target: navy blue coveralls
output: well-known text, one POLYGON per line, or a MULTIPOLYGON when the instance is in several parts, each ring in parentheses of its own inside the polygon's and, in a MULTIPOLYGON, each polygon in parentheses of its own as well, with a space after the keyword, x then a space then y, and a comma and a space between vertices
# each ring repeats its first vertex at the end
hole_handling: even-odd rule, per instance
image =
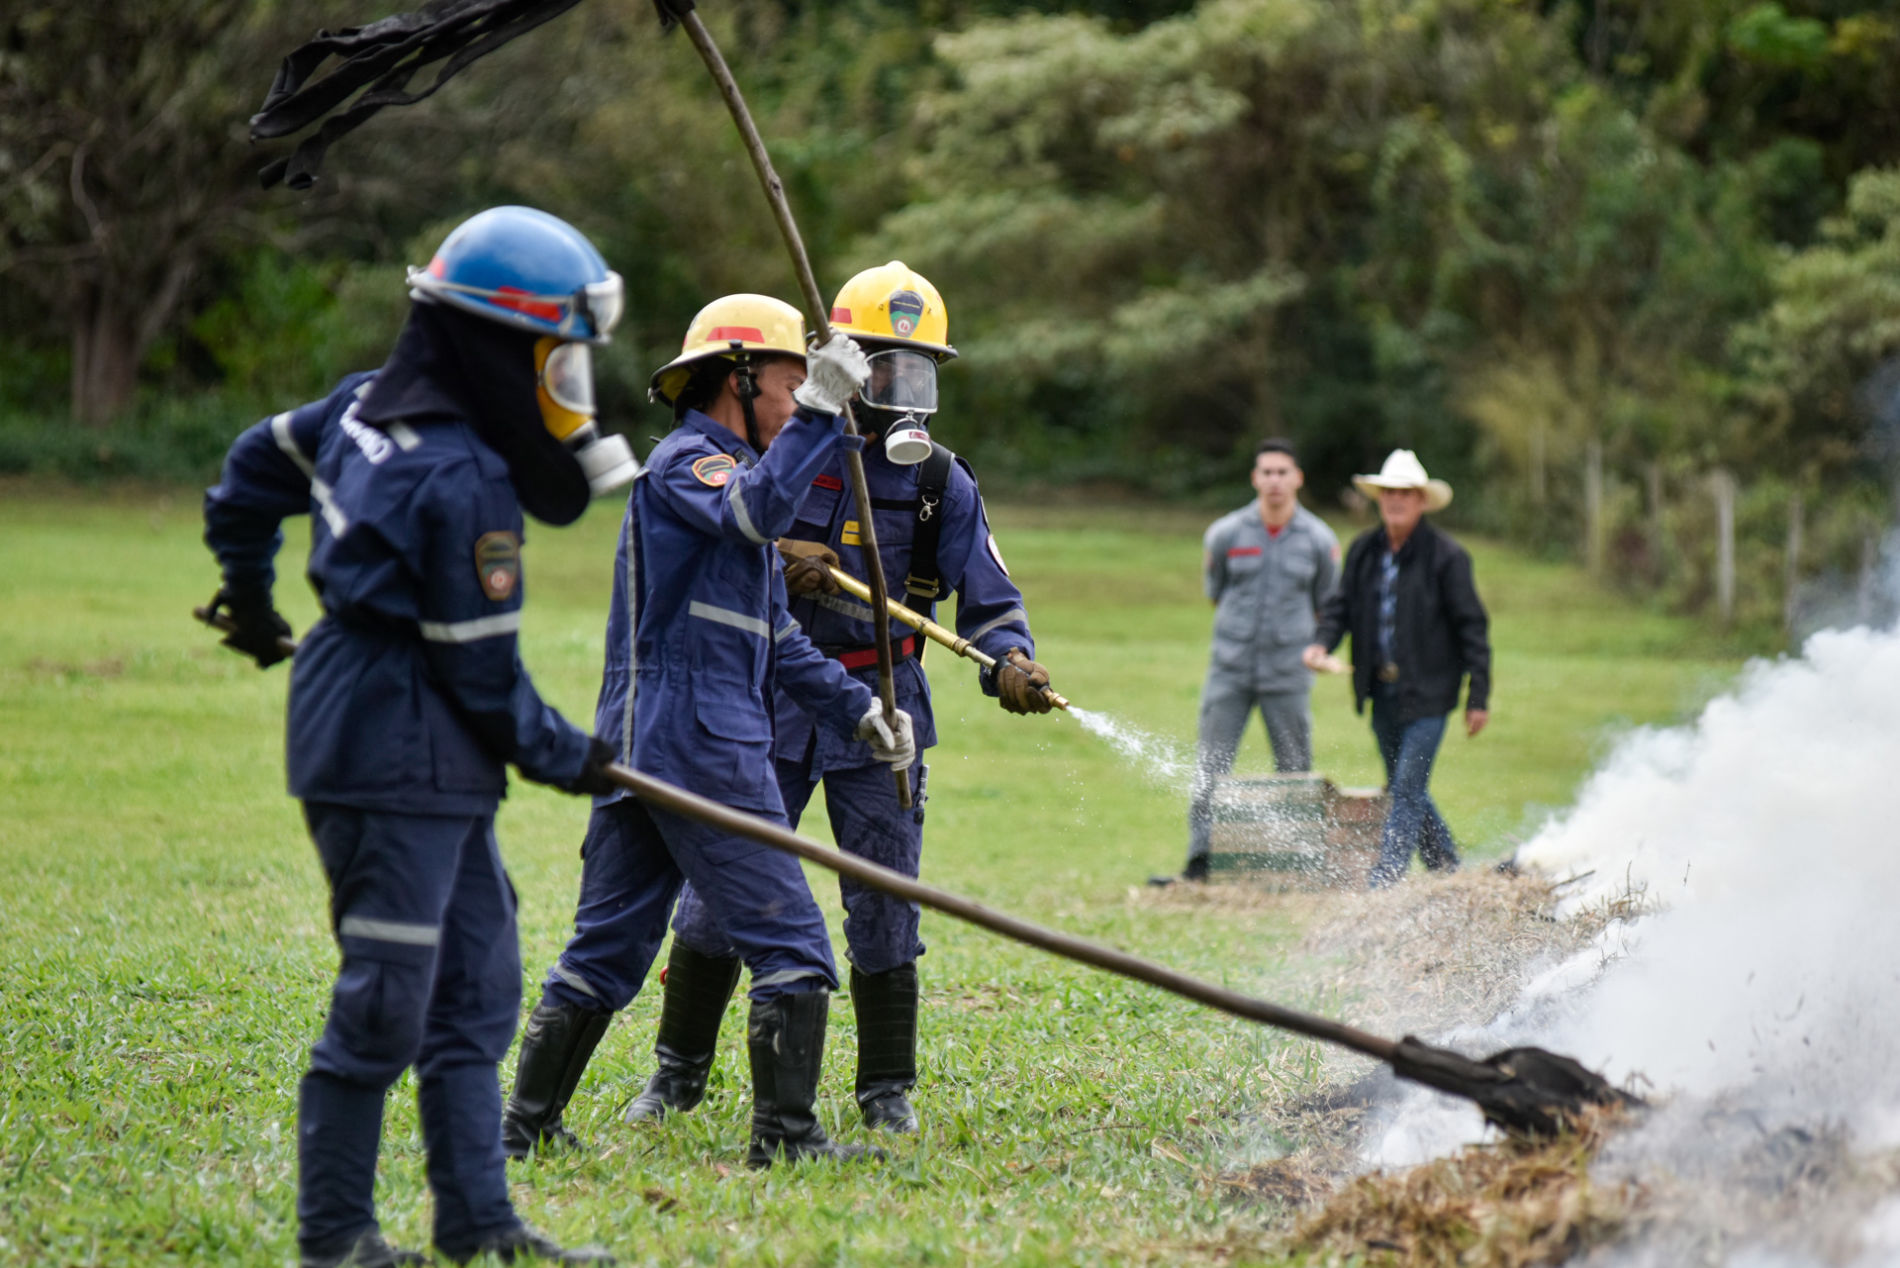
MULTIPOLYGON (((833 836, 841 849, 912 877, 919 875, 928 773, 920 761, 913 769, 913 811, 901 810, 888 768, 873 760, 867 743, 825 728, 791 692, 781 690, 776 700, 776 774, 781 797, 794 827, 822 777, 833 836)), ((1034 646, 1020 592, 1009 576, 993 539, 974 477, 960 459, 951 465, 941 503, 932 513, 943 516, 938 547, 939 594, 956 591, 958 633, 999 661, 1014 647, 1033 658, 1034 646)), ((917 906, 841 877, 847 953, 860 973, 875 974, 915 961, 923 952, 917 906)), ((894 584, 911 574, 921 467, 892 464, 875 446, 863 455, 883 570, 894 584)), ((870 608, 850 596, 821 594, 795 599, 790 610, 815 645, 845 663, 869 691, 877 679, 870 608)), ((842 570, 858 578, 867 575, 842 453, 817 474, 787 537, 824 543, 838 553, 842 570)), ((919 753, 937 742, 928 681, 921 663, 922 636, 893 619, 894 682, 898 707, 912 716, 919 753)), ((728 957, 736 953, 706 902, 690 886, 675 911, 674 932, 684 944, 703 955, 728 957)), ((935 599, 899 595, 906 606, 934 617, 935 599)), ((983 689, 995 696, 995 685, 984 674, 983 689)))
MULTIPOLYGON (((775 538, 784 533, 843 438, 841 420, 799 411, 761 456, 710 417, 689 409, 678 427, 656 447, 633 486, 619 546, 595 728, 641 771, 780 824, 788 822, 773 771, 774 686, 820 716, 819 728, 842 745, 873 703, 872 693, 812 645, 789 614, 775 538)), ((754 1000, 839 986, 827 930, 795 857, 617 795, 597 799, 585 841, 576 933, 546 977, 547 994, 568 1005, 605 1013, 621 1009, 638 993, 665 934, 667 918, 684 878, 706 896, 726 937, 751 970, 754 1000)))
POLYGON ((509 761, 530 779, 564 785, 580 776, 589 738, 541 700, 516 652, 523 599, 518 551, 525 524, 506 465, 448 400, 408 423, 371 427, 353 416, 371 374, 347 377, 329 397, 257 424, 238 437, 206 502, 207 537, 230 585, 270 585, 282 518, 308 512, 314 520, 308 574, 325 612, 302 641, 294 663, 288 712, 288 772, 328 877, 341 963, 325 1025, 300 1088, 298 1217, 303 1250, 328 1254, 375 1226, 372 1196, 385 1093, 406 1067, 415 1065, 437 1246, 453 1255, 519 1223, 509 1200, 501 1142, 498 1067, 514 1036, 521 991, 514 894, 492 828, 509 761))

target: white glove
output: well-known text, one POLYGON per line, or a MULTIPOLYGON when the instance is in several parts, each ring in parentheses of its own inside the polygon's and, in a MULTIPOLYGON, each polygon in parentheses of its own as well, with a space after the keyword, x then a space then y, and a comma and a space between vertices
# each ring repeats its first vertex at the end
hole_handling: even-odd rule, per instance
POLYGON ((895 770, 901 771, 909 768, 915 760, 916 754, 912 720, 909 714, 901 709, 894 712, 895 729, 885 721, 882 703, 874 702, 871 708, 861 719, 855 731, 856 738, 869 742, 873 756, 877 761, 888 764, 895 770))
POLYGON ((810 351, 807 357, 807 378, 792 394, 798 404, 817 414, 837 415, 870 377, 869 359, 849 336, 835 333, 826 343, 810 351))

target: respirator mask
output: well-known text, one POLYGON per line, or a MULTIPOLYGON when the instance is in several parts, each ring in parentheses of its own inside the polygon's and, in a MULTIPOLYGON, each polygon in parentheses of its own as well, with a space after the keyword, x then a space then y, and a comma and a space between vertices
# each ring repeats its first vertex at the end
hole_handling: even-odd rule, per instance
POLYGON ((536 396, 546 430, 569 449, 585 473, 591 493, 597 497, 626 485, 638 474, 639 466, 625 437, 601 433, 595 419, 595 400, 590 345, 545 335, 535 344, 536 396))
POLYGON ((938 409, 937 360, 928 354, 907 349, 887 349, 869 354, 870 376, 858 395, 862 404, 877 414, 883 423, 885 457, 896 465, 915 465, 925 460, 931 452, 931 440, 927 428, 928 417, 938 409))

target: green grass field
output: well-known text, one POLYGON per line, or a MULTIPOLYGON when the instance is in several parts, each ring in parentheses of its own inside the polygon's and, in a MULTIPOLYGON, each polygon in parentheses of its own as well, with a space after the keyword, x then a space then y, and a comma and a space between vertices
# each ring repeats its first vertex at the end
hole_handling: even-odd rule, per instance
MULTIPOLYGON (((323 1014, 335 958, 321 876, 282 777, 283 668, 261 674, 188 618, 217 587, 192 492, 78 491, 0 485, 0 607, 0 1139, 0 1262, 28 1264, 280 1264, 294 1259, 294 1086, 323 1014)), ((604 1241, 632 1263, 1043 1263, 1253 1260, 1275 1208, 1225 1197, 1216 1176, 1279 1150, 1262 1112, 1313 1086, 1315 1052, 1261 1031, 926 914, 923 1133, 880 1168, 744 1170, 747 1100, 736 1005, 708 1104, 658 1131, 624 1128, 618 1117, 646 1075, 658 992, 643 995, 607 1036, 567 1118, 595 1151, 516 1169, 517 1202, 526 1217, 568 1238, 604 1241)), ((932 652, 943 745, 932 754, 926 879, 1246 989, 1273 982, 1291 1003, 1320 1003, 1284 908, 1210 907, 1189 918, 1139 883, 1182 862, 1186 790, 1152 783, 1068 718, 1010 718, 979 694, 966 666, 932 652)), ((1738 662, 1695 629, 1596 591, 1574 571, 1475 542, 1478 584, 1492 611, 1497 665, 1492 728, 1476 742, 1449 737, 1434 785, 1471 858, 1495 858, 1567 799, 1615 735, 1633 725, 1679 718, 1728 680, 1738 662)), ((1199 513, 997 508, 996 527, 1058 686, 1077 703, 1190 747, 1211 613, 1199 592, 1199 513)), ((617 510, 601 505, 574 529, 531 532, 524 655, 544 693, 574 719, 591 718, 617 510)), ((518 886, 528 998, 569 930, 585 804, 517 782, 501 814, 500 837, 518 886)), ((427 1244, 430 1214, 408 1082, 393 1097, 378 1194, 385 1228, 399 1242, 427 1244)), ((1319 767, 1345 783, 1378 783, 1376 753, 1341 680, 1322 680, 1315 701, 1319 767)), ((821 1110, 852 1139, 850 1006, 837 1000, 821 1110)), ((294 531, 278 596, 299 631, 315 616, 294 531)), ((1264 736, 1255 725, 1239 769, 1268 769, 1264 736)), ((836 919, 830 878, 812 879, 836 919)))

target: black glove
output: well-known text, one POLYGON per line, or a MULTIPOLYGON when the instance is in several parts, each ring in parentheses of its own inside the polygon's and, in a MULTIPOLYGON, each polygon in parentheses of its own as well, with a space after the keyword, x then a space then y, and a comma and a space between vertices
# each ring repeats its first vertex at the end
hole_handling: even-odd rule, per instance
POLYGON ((222 588, 208 607, 213 618, 222 613, 228 616, 234 627, 222 641, 223 645, 253 658, 260 668, 266 668, 288 658, 291 654, 284 644, 294 636, 291 626, 275 609, 269 590, 222 588))
POLYGON ((622 787, 607 776, 606 768, 617 760, 617 753, 613 746, 598 737, 590 737, 588 752, 579 773, 571 783, 563 786, 563 791, 586 796, 605 796, 621 791, 622 787))

